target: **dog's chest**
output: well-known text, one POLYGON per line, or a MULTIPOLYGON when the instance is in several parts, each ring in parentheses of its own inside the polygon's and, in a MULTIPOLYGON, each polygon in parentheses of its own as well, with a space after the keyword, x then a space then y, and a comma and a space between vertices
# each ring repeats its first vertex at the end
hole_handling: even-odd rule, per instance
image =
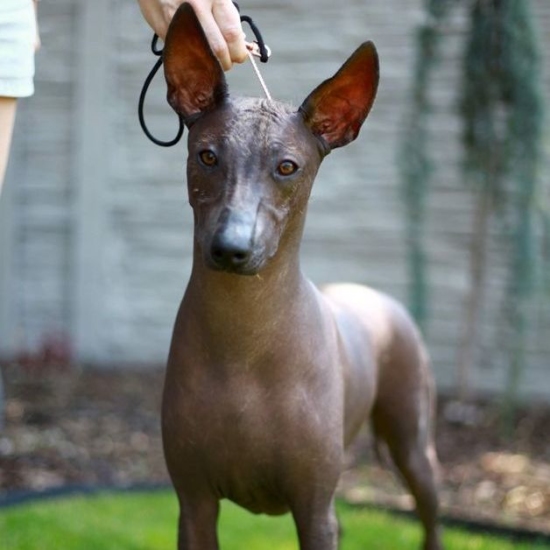
POLYGON ((254 512, 276 514, 286 512, 285 494, 289 485, 294 483, 293 471, 300 478, 314 471, 325 461, 332 460, 333 448, 338 448, 341 437, 341 423, 329 401, 313 392, 308 385, 298 382, 291 384, 263 384, 247 373, 227 378, 205 378, 188 385, 172 385, 167 379, 167 388, 173 388, 165 392, 163 427, 170 433, 167 450, 180 469, 189 466, 195 476, 198 471, 220 498, 227 498, 254 512))

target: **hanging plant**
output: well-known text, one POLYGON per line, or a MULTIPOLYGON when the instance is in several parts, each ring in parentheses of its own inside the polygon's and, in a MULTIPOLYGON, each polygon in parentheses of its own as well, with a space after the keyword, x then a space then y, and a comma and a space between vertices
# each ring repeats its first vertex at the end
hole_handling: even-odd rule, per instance
POLYGON ((471 287, 465 317, 465 329, 458 366, 459 387, 464 397, 469 389, 469 376, 479 333, 478 326, 485 282, 486 249, 489 220, 495 214, 501 222, 501 233, 508 259, 507 289, 503 306, 506 330, 503 342, 508 358, 505 410, 511 412, 516 401, 520 379, 526 363, 526 335, 529 315, 528 304, 533 295, 535 266, 537 260, 535 227, 537 187, 541 150, 543 102, 540 92, 540 67, 537 41, 528 4, 522 0, 475 0, 471 14, 471 30, 464 57, 464 72, 461 107, 464 124, 463 144, 465 148, 464 177, 476 195, 475 229, 471 249, 471 287))
POLYGON ((406 215, 406 239, 408 251, 409 281, 409 308, 421 328, 425 330, 428 316, 428 305, 427 258, 424 242, 424 235, 426 211, 426 202, 430 181, 432 162, 429 156, 429 137, 428 126, 431 109, 428 95, 433 71, 437 63, 442 24, 453 0, 425 0, 425 20, 418 28, 416 38, 416 53, 413 80, 412 101, 404 127, 403 138, 399 153, 399 166, 401 174, 402 191, 406 215))
MULTIPOLYGON (((475 196, 470 251, 470 281, 458 351, 455 381, 460 395, 467 399, 471 389, 471 375, 479 346, 480 319, 485 298, 487 255, 490 225, 498 220, 507 264, 507 286, 502 307, 505 330, 501 345, 508 360, 506 367, 505 414, 510 415, 517 398, 517 391, 526 362, 526 339, 531 318, 530 302, 537 291, 543 288, 545 301, 550 297, 550 213, 547 196, 540 190, 538 174, 541 156, 543 102, 540 90, 540 65, 537 39, 528 2, 521 0, 470 0, 470 31, 464 47, 460 109, 463 120, 464 180, 475 196)), ((452 5, 464 0, 425 0, 426 22, 418 28, 411 107, 406 120, 399 155, 403 198, 405 203, 409 275, 409 306, 418 323, 425 328, 429 312, 427 257, 424 241, 426 206, 432 168, 428 127, 431 111, 428 92, 437 62, 440 43, 444 36, 441 30, 452 5)))

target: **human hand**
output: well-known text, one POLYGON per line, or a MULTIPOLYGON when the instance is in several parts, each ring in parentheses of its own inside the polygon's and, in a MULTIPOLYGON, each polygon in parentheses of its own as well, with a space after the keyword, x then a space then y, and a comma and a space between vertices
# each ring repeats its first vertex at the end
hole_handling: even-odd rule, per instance
MULTIPOLYGON (((229 70, 236 63, 242 63, 247 57, 247 49, 238 11, 230 0, 186 0, 192 5, 203 28, 212 50, 220 62, 224 70, 229 70)), ((170 22, 176 10, 184 0, 138 0, 144 17, 158 36, 164 40, 170 22)))

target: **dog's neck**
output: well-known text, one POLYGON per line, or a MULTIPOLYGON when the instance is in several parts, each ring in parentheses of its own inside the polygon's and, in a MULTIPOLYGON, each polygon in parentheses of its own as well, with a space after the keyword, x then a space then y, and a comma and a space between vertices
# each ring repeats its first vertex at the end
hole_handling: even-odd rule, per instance
POLYGON ((293 332, 307 324, 304 319, 315 305, 312 285, 302 273, 299 260, 299 235, 293 234, 289 242, 281 242, 282 246, 266 268, 256 275, 246 276, 213 270, 205 266, 201 251, 195 248, 192 272, 184 299, 193 324, 189 329, 196 332, 199 338, 207 337, 210 344, 210 353, 213 360, 217 357, 222 358, 224 364, 232 365, 243 361, 250 365, 259 354, 274 347, 273 342, 286 342, 286 347, 292 346, 288 341, 298 336, 293 332))
POLYGON ((300 289, 305 280, 300 267, 300 243, 304 220, 299 220, 297 229, 291 228, 283 238, 277 253, 263 270, 256 275, 246 276, 214 270, 205 265, 202 250, 195 244, 193 256, 193 264, 187 294, 192 293, 197 303, 204 309, 211 310, 225 320, 241 316, 245 310, 249 315, 256 311, 262 316, 282 309, 300 289))

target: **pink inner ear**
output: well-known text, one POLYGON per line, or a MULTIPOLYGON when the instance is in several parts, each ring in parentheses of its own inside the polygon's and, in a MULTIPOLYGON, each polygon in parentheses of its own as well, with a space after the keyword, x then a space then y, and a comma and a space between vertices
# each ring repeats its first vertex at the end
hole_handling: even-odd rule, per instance
POLYGON ((366 43, 359 47, 334 76, 324 82, 311 93, 302 106, 302 111, 305 115, 305 121, 313 133, 323 138, 331 148, 343 146, 355 139, 372 106, 376 93, 379 77, 377 53, 372 43, 366 43))
POLYGON ((213 107, 227 95, 227 87, 225 77, 220 64, 211 50, 201 26, 190 4, 184 3, 178 9, 171 23, 167 34, 163 56, 165 77, 168 85, 168 101, 175 111, 186 118, 213 107))

